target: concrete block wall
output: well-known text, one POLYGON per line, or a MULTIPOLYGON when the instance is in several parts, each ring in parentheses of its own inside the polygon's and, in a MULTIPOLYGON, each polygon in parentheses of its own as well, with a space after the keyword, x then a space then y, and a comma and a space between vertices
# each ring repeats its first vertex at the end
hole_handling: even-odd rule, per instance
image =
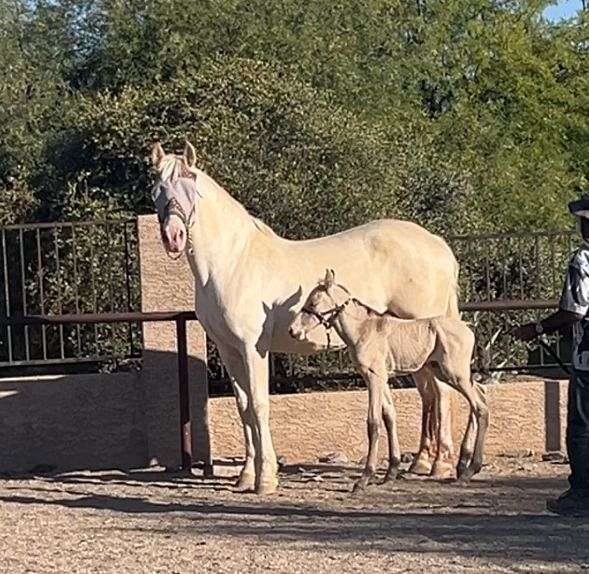
MULTIPOLYGON (((366 420, 368 399, 366 390, 271 396, 270 412, 272 433, 277 454, 286 456, 289 461, 308 461, 333 451, 341 451, 352 461, 360 460, 367 452, 366 420)), ((487 397, 491 415, 491 422, 487 440, 486 454, 499 454, 507 452, 532 450, 537 453, 564 449, 568 381, 539 381, 505 383, 487 387, 487 397)), ((233 398, 212 398, 209 407, 213 454, 216 455, 243 455, 243 438, 233 398)), ((392 392, 397 412, 400 443, 403 451, 415 452, 419 444, 421 411, 419 395, 415 389, 397 389, 392 392)), ((466 425, 468 412, 466 402, 457 393, 452 393, 453 435, 457 452, 466 425)), ((381 457, 387 456, 386 439, 380 443, 381 457)))
POLYGON ((0 379, 0 472, 13 471, 27 472, 41 464, 60 471, 89 468, 137 468, 146 464, 148 454, 142 381, 138 373, 67 375, 0 379))

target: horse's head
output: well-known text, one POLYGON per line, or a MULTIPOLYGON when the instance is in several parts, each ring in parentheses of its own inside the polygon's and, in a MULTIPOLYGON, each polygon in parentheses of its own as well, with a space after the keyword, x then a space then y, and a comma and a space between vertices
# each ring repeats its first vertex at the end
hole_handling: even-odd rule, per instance
POLYGON ((294 318, 288 333, 297 340, 303 341, 309 332, 322 325, 329 330, 340 313, 352 299, 348 290, 335 282, 334 271, 328 269, 324 279, 310 293, 301 309, 294 318))
POLYGON ((182 253, 186 247, 190 221, 195 208, 196 200, 198 195, 197 184, 196 154, 192 145, 187 142, 182 155, 166 154, 159 142, 154 145, 152 151, 152 161, 157 174, 157 180, 152 190, 152 194, 159 220, 163 243, 167 251, 173 253, 182 253))

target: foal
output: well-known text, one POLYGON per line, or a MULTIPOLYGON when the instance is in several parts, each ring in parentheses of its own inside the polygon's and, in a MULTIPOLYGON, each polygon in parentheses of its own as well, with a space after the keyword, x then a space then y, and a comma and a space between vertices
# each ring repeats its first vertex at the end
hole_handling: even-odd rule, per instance
POLYGON ((482 468, 484 441, 489 418, 485 397, 477 386, 472 384, 470 365, 474 344, 474 335, 466 323, 459 319, 442 317, 417 320, 403 320, 388 314, 379 314, 352 297, 346 288, 335 283, 334 272, 327 269, 325 280, 317 285, 309 295, 303 307, 295 317, 290 329, 290 335, 302 341, 318 325, 334 329, 346 344, 350 355, 367 385, 369 396, 368 425, 369 451, 364 472, 353 489, 364 489, 376 473, 380 421, 383 417, 389 440, 389 466, 384 482, 396 478, 400 461, 400 451, 396 428, 396 415, 388 383, 389 374, 397 376, 415 373, 427 368, 437 377, 461 393, 470 405, 469 423, 462 442, 457 471, 458 478, 463 481, 468 480, 482 468))

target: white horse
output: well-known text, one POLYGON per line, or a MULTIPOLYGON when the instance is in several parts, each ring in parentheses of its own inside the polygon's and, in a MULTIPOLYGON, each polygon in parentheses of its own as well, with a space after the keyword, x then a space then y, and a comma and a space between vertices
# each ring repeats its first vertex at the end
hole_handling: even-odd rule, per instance
MULTIPOLYGON (((186 251, 196 284, 196 313, 205 331, 215 343, 232 380, 245 435, 246 457, 237 486, 242 489, 254 489, 259 493, 272 493, 277 487, 277 464, 269 426, 269 398, 268 394, 269 352, 311 353, 328 348, 343 348, 343 342, 337 336, 329 338, 325 329, 317 329, 306 342, 295 341, 287 332, 291 321, 303 303, 302 296, 312 288, 328 266, 333 267, 340 278, 372 308, 380 312, 388 311, 400 317, 411 318, 458 315, 457 292, 458 264, 445 241, 415 224, 396 220, 379 220, 324 238, 301 241, 292 241, 279 237, 265 224, 253 217, 214 180, 196 167, 196 150, 187 142, 183 155, 166 154, 158 143, 153 147, 152 160, 158 174, 153 194, 166 250, 179 255, 186 251)), ((412 469, 416 472, 446 476, 453 473, 453 451, 450 429, 449 396, 425 367, 414 376, 423 401, 423 424, 420 451, 412 469)))
POLYGON ((482 469, 484 440, 488 425, 488 410, 484 394, 471 380, 471 362, 475 340, 474 334, 465 322, 456 317, 443 317, 407 320, 376 312, 355 298, 347 288, 335 282, 335 273, 328 269, 325 278, 309 294, 304 305, 295 317, 289 331, 295 339, 302 341, 318 327, 333 328, 346 345, 350 356, 368 387, 369 401, 367 421, 369 450, 364 471, 354 490, 364 489, 375 476, 376 470, 381 418, 384 422, 388 435, 389 451, 388 470, 385 476, 385 482, 396 479, 401 456, 397 432, 396 412, 388 383, 389 375, 400 376, 417 372, 427 365, 436 373, 440 380, 454 388, 465 397, 470 407, 470 417, 462 443, 457 471, 458 479, 467 481, 482 469))

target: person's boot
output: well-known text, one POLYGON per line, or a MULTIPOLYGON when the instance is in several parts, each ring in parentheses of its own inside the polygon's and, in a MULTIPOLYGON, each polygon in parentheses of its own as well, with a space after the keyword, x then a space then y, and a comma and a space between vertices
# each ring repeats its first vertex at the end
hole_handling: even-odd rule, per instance
POLYGON ((547 509, 551 512, 565 516, 589 516, 589 492, 569 489, 557 498, 555 499, 548 499, 546 503, 547 509))

